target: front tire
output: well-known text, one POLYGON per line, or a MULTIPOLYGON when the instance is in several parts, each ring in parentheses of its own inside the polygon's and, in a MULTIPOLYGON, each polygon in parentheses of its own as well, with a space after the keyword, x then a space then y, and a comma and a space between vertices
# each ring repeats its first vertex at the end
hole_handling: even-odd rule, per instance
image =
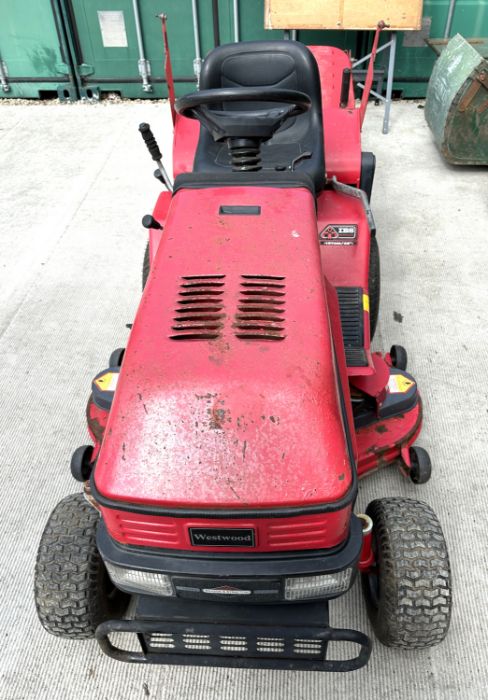
POLYGON ((449 628, 452 602, 450 564, 447 548, 440 523, 432 510, 427 504, 408 498, 386 498, 372 501, 365 512, 373 519, 373 546, 376 558, 376 566, 369 572, 362 574, 362 583, 368 614, 377 637, 385 646, 413 649, 429 647, 440 643, 445 637, 449 628))
POLYGON ((105 620, 122 615, 128 604, 128 596, 115 588, 111 582, 96 545, 96 531, 100 515, 87 501, 81 492, 66 497, 55 507, 48 520, 39 545, 34 579, 36 608, 40 622, 47 631, 56 636, 74 639, 92 638, 98 625, 105 620))

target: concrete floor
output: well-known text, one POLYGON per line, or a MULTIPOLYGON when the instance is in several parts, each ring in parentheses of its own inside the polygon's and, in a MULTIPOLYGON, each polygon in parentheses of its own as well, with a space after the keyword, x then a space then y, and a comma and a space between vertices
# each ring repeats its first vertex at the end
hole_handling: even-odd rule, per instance
MULTIPOLYGON (((170 137, 167 109, 160 104, 40 105, 11 105, 0 103, 0 157, 2 177, 0 192, 0 384, 2 400, 0 418, 1 489, 0 532, 0 696, 1 700, 135 698, 240 700, 249 698, 317 700, 325 698, 488 698, 486 616, 487 539, 486 496, 487 444, 487 368, 488 170, 450 167, 437 154, 420 107, 412 103, 394 104, 390 136, 381 135, 382 108, 369 108, 363 146, 376 152, 378 163, 373 201, 382 256, 382 305, 376 345, 387 349, 393 341, 405 345, 424 398, 426 420, 420 443, 429 449, 435 466, 431 482, 417 488, 390 468, 361 483, 359 511, 375 496, 396 495, 418 496, 433 505, 443 524, 451 553, 455 595, 451 631, 444 644, 429 651, 406 653, 376 645, 368 667, 347 675, 127 666, 103 657, 95 642, 62 641, 46 634, 37 622, 32 595, 34 562, 39 538, 51 509, 63 496, 78 489, 67 467, 72 450, 88 439, 83 414, 92 376, 105 366, 111 349, 123 345, 140 296, 140 276, 145 237, 139 218, 150 211, 159 189, 137 130, 139 121, 149 120, 168 153, 170 137)), ((358 585, 332 608, 332 623, 371 632, 358 585)))

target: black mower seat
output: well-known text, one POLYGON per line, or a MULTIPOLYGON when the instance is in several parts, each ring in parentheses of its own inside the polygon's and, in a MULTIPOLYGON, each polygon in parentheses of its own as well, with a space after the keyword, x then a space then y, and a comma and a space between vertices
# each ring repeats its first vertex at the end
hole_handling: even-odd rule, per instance
MULTIPOLYGON (((288 41, 269 41, 245 42, 223 45, 210 52, 203 63, 200 81, 200 90, 230 87, 267 87, 299 90, 309 95, 313 103, 309 111, 285 122, 272 138, 261 146, 262 172, 279 172, 289 168, 297 158, 293 168, 296 172, 310 175, 317 191, 323 189, 325 182, 325 167, 320 78, 315 59, 307 47, 299 42, 288 41), (312 155, 301 158, 305 154, 312 155)), ((202 125, 193 168, 194 173, 223 173, 232 171, 226 143, 215 142, 207 129, 202 125)), ((277 103, 252 102, 244 103, 222 104, 223 109, 253 110, 276 106, 277 103)))

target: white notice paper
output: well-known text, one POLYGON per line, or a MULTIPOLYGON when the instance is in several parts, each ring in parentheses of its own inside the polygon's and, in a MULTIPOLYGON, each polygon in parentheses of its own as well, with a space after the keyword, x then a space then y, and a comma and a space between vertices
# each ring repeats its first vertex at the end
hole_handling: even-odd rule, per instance
POLYGON ((123 11, 97 11, 103 46, 107 48, 118 47, 127 47, 128 45, 123 11))

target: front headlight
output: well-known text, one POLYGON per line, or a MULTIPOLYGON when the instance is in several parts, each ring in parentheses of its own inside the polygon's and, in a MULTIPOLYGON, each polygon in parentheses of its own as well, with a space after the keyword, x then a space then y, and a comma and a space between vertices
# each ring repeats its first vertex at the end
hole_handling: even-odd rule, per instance
POLYGON ((105 564, 111 579, 116 586, 122 590, 145 594, 167 596, 174 596, 174 590, 169 576, 165 574, 125 568, 117 566, 106 561, 105 564))
POLYGON ((352 572, 352 567, 335 573, 320 575, 289 578, 285 579, 284 598, 289 601, 332 596, 342 593, 348 590, 350 584, 352 572))

